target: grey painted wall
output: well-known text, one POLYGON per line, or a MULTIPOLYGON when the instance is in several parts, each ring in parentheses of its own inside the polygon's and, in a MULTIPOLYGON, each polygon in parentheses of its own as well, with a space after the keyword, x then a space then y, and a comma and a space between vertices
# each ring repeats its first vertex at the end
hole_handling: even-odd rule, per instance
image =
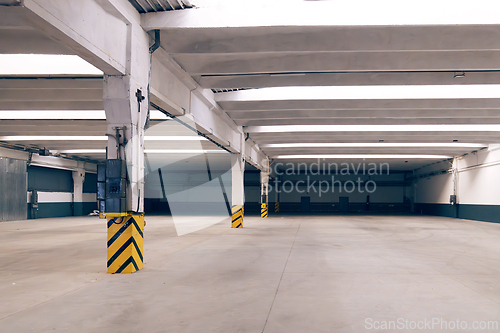
POLYGON ((26 195, 27 186, 26 173, 26 162, 19 160, 2 157, 0 157, 0 221, 9 221, 22 220, 27 218, 26 195))

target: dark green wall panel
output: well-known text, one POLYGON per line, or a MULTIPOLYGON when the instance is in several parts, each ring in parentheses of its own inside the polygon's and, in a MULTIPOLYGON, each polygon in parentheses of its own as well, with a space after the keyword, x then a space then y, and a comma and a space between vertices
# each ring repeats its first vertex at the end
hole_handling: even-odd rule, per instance
POLYGON ((87 173, 85 174, 85 178, 83 186, 83 193, 96 193, 97 191, 97 174, 87 173))
POLYGON ((418 214, 432 215, 450 217, 455 217, 463 219, 467 219, 480 221, 500 223, 500 205, 485 205, 459 204, 455 206, 447 204, 416 204, 416 208, 415 212, 418 214))
POLYGON ((467 205, 459 204, 458 207, 459 217, 463 219, 469 219, 481 221, 492 222, 500 223, 500 205, 467 205))
POLYGON ((72 171, 56 169, 47 168, 35 166, 29 166, 27 170, 28 170, 28 191, 35 190, 45 192, 73 192, 73 184, 72 171))
POLYGON ((72 206, 72 202, 66 202, 62 203, 39 203, 38 211, 37 214, 37 218, 61 217, 71 216, 73 215, 72 206))

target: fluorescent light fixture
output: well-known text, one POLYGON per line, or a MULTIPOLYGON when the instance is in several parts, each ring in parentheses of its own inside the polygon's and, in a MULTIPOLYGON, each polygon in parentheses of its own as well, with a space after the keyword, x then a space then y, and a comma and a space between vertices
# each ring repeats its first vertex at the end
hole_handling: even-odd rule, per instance
MULTIPOLYGON (((105 136, 0 136, 0 141, 107 141, 109 137, 105 136)), ((203 137, 195 136, 149 136, 151 137, 146 136, 145 139, 147 141, 207 141, 207 139, 203 137)))
POLYGON ((153 120, 160 120, 171 119, 171 117, 169 117, 160 111, 156 110, 150 110, 150 119, 153 120))
POLYGON ((102 154, 106 153, 106 149, 71 149, 67 150, 61 150, 57 151, 58 153, 69 154, 102 154))
POLYGON ((0 136, 0 141, 104 141, 108 140, 108 136, 0 136))
POLYGON ((466 131, 471 132, 495 132, 500 131, 500 124, 458 124, 422 125, 417 125, 287 125, 265 126, 250 126, 245 128, 246 133, 278 133, 301 132, 462 132, 466 131))
POLYGON ((445 159, 452 158, 452 156, 440 155, 399 155, 397 154, 393 155, 371 154, 317 154, 315 155, 287 155, 271 156, 272 158, 277 159, 445 159))
MULTIPOLYGON (((151 154, 193 154, 216 153, 228 153, 223 150, 180 150, 158 149, 146 149, 144 153, 151 154)), ((99 154, 107 152, 105 149, 70 149, 68 150, 62 150, 58 151, 59 153, 70 154, 99 154)))
POLYGON ((80 75, 103 75, 103 72, 78 56, 74 55, 59 55, 37 54, 0 54, 0 75, 63 75, 67 74, 80 75))
POLYGON ((500 84, 479 84, 477 85, 397 85, 363 86, 306 86, 274 87, 243 90, 216 95, 216 101, 272 101, 295 100, 375 100, 388 99, 392 100, 411 99, 457 99, 500 98, 500 84))
POLYGON ((145 153, 150 154, 195 154, 214 153, 228 153, 224 150, 185 150, 165 149, 147 149, 146 148, 145 153))
POLYGON ((4 111, 0 111, 0 119, 5 120, 105 120, 106 118, 104 110, 6 110, 4 111))
POLYGON ((197 136, 147 136, 147 135, 143 138, 147 141, 208 141, 205 137, 197 136))
POLYGON ((258 145, 262 148, 354 148, 358 147, 363 148, 379 147, 383 148, 398 147, 422 147, 437 148, 441 147, 446 148, 451 148, 455 147, 460 148, 462 147, 467 148, 480 148, 488 146, 483 144, 461 143, 283 143, 281 144, 264 144, 258 145))
MULTIPOLYGON (((2 110, 0 113, 0 120, 105 120, 106 118, 105 110, 2 110)), ((150 110, 150 120, 161 120, 172 119, 158 110, 150 110)))

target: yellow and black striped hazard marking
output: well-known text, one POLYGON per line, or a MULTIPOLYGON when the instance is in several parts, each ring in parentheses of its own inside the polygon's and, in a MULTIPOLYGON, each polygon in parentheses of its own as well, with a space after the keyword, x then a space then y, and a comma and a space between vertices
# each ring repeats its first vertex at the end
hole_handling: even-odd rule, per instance
POLYGON ((268 204, 266 203, 262 203, 261 206, 261 217, 263 218, 267 218, 268 216, 268 204))
POLYGON ((243 222, 244 210, 243 205, 235 205, 233 206, 232 207, 232 228, 243 228, 243 222))
POLYGON ((275 205, 275 213, 279 213, 280 211, 280 206, 279 202, 276 202, 275 205))
POLYGON ((107 265, 107 273, 132 273, 143 268, 143 233, 145 224, 143 215, 112 216, 112 214, 107 214, 108 218, 107 265))

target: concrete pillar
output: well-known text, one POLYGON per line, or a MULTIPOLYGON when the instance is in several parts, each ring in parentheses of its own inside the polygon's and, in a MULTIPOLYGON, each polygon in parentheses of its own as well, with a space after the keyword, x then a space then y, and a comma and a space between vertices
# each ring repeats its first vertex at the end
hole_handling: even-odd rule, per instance
POLYGON ((108 129, 108 159, 120 159, 126 161, 127 167, 128 181, 125 211, 143 212, 144 190, 144 128, 148 112, 148 102, 144 100, 139 101, 137 96, 145 96, 147 93, 147 82, 142 86, 133 81, 129 76, 105 76, 104 85, 104 105, 106 113, 108 129))
POLYGON ((277 213, 281 212, 280 211, 280 199, 279 195, 280 191, 279 186, 278 188, 280 182, 278 176, 274 176, 276 177, 275 180, 274 192, 275 196, 275 208, 274 212, 277 213))
POLYGON ((231 168, 232 174, 232 228, 243 228, 244 206, 245 199, 244 192, 244 178, 245 162, 242 154, 233 154, 231 156, 232 170, 231 168))
POLYGON ((112 180, 106 190, 106 217, 108 221, 108 259, 107 263, 108 273, 131 273, 141 269, 143 265, 143 235, 145 223, 144 218, 144 132, 149 110, 148 89, 151 58, 149 50, 150 43, 149 36, 139 25, 130 25, 126 75, 104 75, 104 88, 103 101, 106 114, 108 142, 107 156, 108 160, 106 181, 112 180), (111 164, 120 165, 126 162, 127 173, 125 182, 121 168, 111 168, 111 164), (115 170, 115 175, 109 176, 109 170, 115 170), (125 188, 125 196, 121 189, 125 188))
POLYGON ((453 193, 451 197, 450 198, 450 204, 454 206, 454 216, 455 218, 459 218, 459 198, 458 193, 459 193, 458 189, 459 185, 459 178, 458 165, 459 161, 457 157, 456 156, 453 160, 451 167, 452 174, 453 178, 453 193))
POLYGON ((267 170, 261 170, 260 176, 261 180, 261 217, 263 218, 267 218, 268 216, 268 207, 269 185, 269 171, 267 170))
POLYGON ((72 172, 73 182, 73 216, 83 216, 83 185, 85 178, 85 169, 79 169, 72 172))

